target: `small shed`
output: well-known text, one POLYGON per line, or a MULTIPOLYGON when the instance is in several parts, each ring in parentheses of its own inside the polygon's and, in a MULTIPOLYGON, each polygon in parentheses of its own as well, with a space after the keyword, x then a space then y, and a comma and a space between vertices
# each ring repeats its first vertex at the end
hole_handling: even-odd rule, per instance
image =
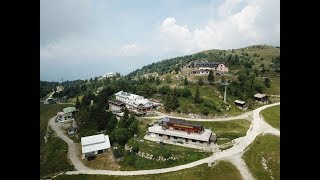
POLYGON ((258 93, 254 95, 254 99, 259 102, 266 103, 268 102, 268 96, 266 94, 262 94, 258 93))
POLYGON ((68 130, 68 134, 71 135, 73 135, 77 133, 77 129, 73 127, 70 127, 68 130))
POLYGON ((70 119, 68 118, 73 118, 74 115, 76 111, 77 111, 75 107, 68 107, 63 109, 64 116, 67 120, 67 118, 70 119))
POLYGON ((234 103, 237 107, 241 108, 245 108, 246 107, 246 103, 244 101, 236 100, 235 99, 234 103))
POLYGON ((55 103, 55 102, 53 98, 47 98, 44 102, 44 104, 51 104, 55 103))
POLYGON ((81 137, 82 152, 84 157, 88 154, 90 154, 92 153, 96 155, 96 154, 100 154, 104 152, 111 147, 108 135, 100 134, 96 135, 84 137, 81 137))

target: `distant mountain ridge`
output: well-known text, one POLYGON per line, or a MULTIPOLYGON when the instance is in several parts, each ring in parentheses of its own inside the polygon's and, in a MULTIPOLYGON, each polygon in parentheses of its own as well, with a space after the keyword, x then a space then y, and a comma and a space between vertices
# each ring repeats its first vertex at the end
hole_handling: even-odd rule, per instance
POLYGON ((202 51, 191 55, 181 56, 164 60, 144 66, 140 69, 138 69, 128 74, 127 76, 131 77, 139 75, 139 76, 147 73, 151 73, 156 72, 160 74, 164 74, 169 73, 173 71, 178 71, 189 63, 196 60, 199 61, 204 61, 213 62, 215 61, 220 62, 224 62, 230 66, 245 65, 246 62, 253 65, 256 61, 260 60, 264 60, 268 65, 272 63, 272 60, 280 56, 280 46, 258 45, 253 45, 247 47, 236 49, 223 50, 215 49, 202 51), (236 62, 238 58, 239 63, 236 62), (236 60, 233 62, 234 58, 236 60), (237 55, 238 57, 234 57, 237 55))

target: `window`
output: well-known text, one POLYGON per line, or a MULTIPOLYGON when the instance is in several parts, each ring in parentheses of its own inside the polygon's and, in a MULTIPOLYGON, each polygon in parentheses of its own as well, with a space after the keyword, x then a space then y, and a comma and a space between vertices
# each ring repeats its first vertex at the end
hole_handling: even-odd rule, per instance
POLYGON ((196 133, 198 133, 198 131, 193 131, 196 133))
POLYGON ((200 143, 203 143, 203 141, 200 141, 200 143))
POLYGON ((177 137, 174 137, 174 139, 177 139, 177 137))
POLYGON ((181 129, 179 130, 184 131, 186 130, 181 128, 181 129))
POLYGON ((192 140, 192 142, 196 142, 196 140, 192 140))
POLYGON ((174 128, 176 130, 180 130, 178 128, 174 128))
POLYGON ((161 137, 164 135, 160 134, 158 135, 161 137))

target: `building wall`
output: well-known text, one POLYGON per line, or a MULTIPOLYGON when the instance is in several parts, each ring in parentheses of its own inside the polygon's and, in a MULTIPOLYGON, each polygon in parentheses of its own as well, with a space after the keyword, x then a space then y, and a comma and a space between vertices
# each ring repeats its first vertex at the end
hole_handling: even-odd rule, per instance
POLYGON ((109 109, 112 111, 121 111, 123 107, 121 106, 116 105, 109 103, 109 109))
POLYGON ((191 139, 187 139, 187 140, 184 138, 176 137, 176 139, 172 136, 171 135, 169 139, 167 135, 162 135, 161 137, 161 134, 151 133, 150 136, 154 138, 158 138, 160 140, 167 140, 172 142, 175 141, 182 141, 184 143, 188 142, 188 144, 195 144, 200 145, 209 144, 209 141, 206 142, 202 141, 204 143, 202 143, 198 140, 191 141, 193 140, 191 139))
POLYGON ((170 129, 176 130, 180 130, 180 131, 182 130, 186 132, 192 133, 196 133, 201 134, 199 133, 203 130, 202 129, 194 127, 189 128, 185 127, 181 127, 181 126, 169 123, 167 124, 170 129))

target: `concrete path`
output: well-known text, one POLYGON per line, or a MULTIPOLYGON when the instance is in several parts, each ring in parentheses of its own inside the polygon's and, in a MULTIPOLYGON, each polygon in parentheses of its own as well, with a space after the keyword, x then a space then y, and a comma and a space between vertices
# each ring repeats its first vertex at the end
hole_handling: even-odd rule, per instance
POLYGON ((225 160, 230 162, 236 166, 239 171, 241 175, 244 180, 253 180, 255 179, 252 175, 247 166, 245 162, 242 158, 243 153, 240 153, 236 154, 232 156, 222 159, 220 160, 225 160))
MULTIPOLYGON (((272 127, 263 120, 260 116, 260 111, 271 106, 280 105, 280 102, 272 104, 263 106, 254 110, 252 123, 249 129, 246 134, 246 136, 238 138, 234 140, 235 144, 232 148, 216 153, 211 156, 188 164, 167 168, 147 170, 129 171, 124 171, 102 170, 94 170, 86 167, 81 163, 76 154, 78 153, 74 142, 64 135, 54 121, 54 119, 50 119, 50 124, 56 132, 59 137, 66 141, 69 147, 68 150, 68 156, 71 160, 77 170, 78 171, 69 171, 65 173, 69 175, 76 174, 89 174, 112 175, 121 175, 125 176, 132 175, 140 175, 155 174, 166 173, 176 171, 193 167, 206 163, 212 163, 216 161, 242 153, 254 140, 259 134, 264 133, 269 133, 277 135, 280 135, 280 131, 272 127)), ((244 177, 250 177, 246 171, 242 169, 242 173, 244 177)), ((240 117, 233 117, 234 119, 238 119, 240 117)))
POLYGON ((61 129, 61 125, 60 123, 56 123, 55 120, 56 116, 49 120, 49 123, 50 125, 57 135, 59 137, 63 140, 68 144, 68 158, 70 159, 76 170, 81 171, 85 170, 86 171, 91 170, 91 169, 83 165, 77 155, 80 154, 76 145, 71 139, 67 137, 61 129))

